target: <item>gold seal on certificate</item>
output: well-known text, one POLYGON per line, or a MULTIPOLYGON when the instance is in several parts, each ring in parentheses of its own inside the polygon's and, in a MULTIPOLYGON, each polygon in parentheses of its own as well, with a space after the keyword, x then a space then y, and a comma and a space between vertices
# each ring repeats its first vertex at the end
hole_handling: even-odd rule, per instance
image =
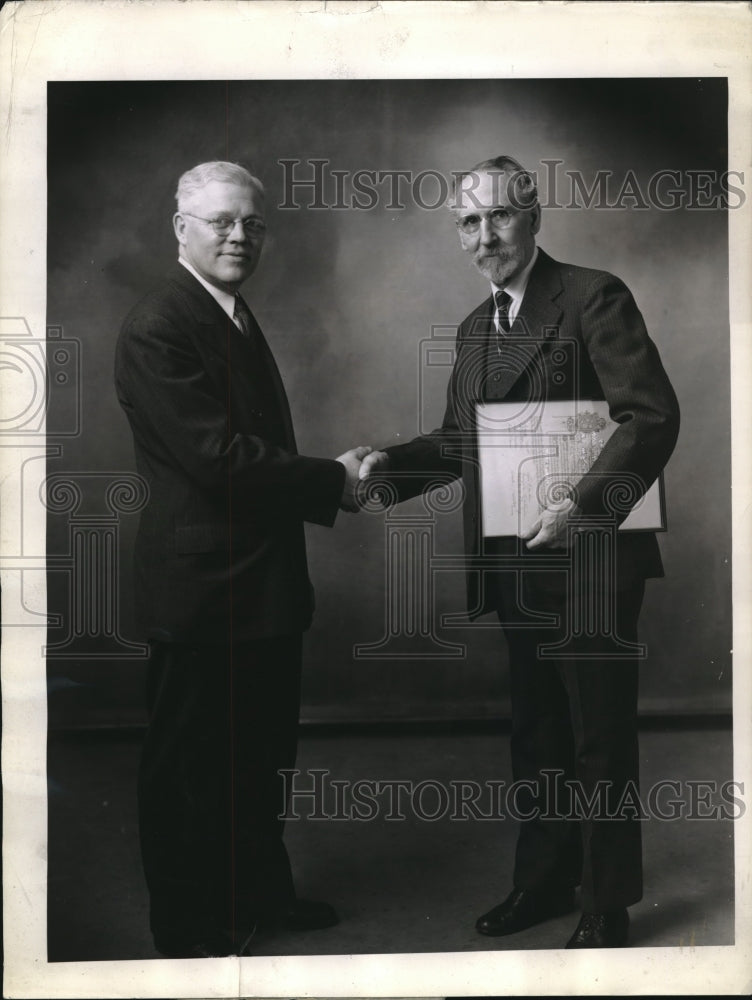
MULTIPOLYGON (((520 535, 536 520, 542 510, 563 500, 585 474, 598 475, 597 458, 619 425, 610 419, 608 404, 605 400, 569 400, 544 402, 532 400, 525 402, 478 403, 476 409, 479 474, 483 534, 487 537, 520 535)), ((604 473, 614 482, 608 493, 608 513, 624 517, 618 530, 665 531, 665 514, 662 477, 658 478, 643 495, 643 483, 627 472, 615 473, 604 473)))

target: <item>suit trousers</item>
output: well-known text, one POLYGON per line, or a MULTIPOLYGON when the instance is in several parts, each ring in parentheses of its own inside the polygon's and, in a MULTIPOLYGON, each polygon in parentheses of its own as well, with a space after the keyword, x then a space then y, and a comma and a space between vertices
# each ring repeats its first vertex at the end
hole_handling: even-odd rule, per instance
POLYGON ((601 912, 628 906, 642 898, 641 828, 639 818, 639 763, 637 709, 638 686, 637 623, 644 592, 644 580, 620 587, 614 583, 589 594, 609 610, 604 627, 591 633, 578 627, 588 617, 585 609, 573 605, 585 598, 568 584, 563 573, 540 571, 524 572, 519 582, 512 573, 498 583, 498 606, 510 654, 512 723, 511 750, 517 816, 520 820, 513 880, 516 888, 552 890, 581 885, 584 912, 601 912), (543 628, 531 621, 531 615, 549 614, 557 623, 543 628), (546 651, 546 647, 559 644, 559 650, 546 651))
POLYGON ((194 938, 216 927, 232 931, 249 925, 259 915, 287 906, 295 897, 290 866, 283 840, 284 785, 278 770, 295 767, 300 695, 301 636, 297 634, 232 644, 232 646, 151 642, 147 678, 148 727, 139 772, 139 819, 142 859, 150 897, 150 920, 153 934, 194 938))

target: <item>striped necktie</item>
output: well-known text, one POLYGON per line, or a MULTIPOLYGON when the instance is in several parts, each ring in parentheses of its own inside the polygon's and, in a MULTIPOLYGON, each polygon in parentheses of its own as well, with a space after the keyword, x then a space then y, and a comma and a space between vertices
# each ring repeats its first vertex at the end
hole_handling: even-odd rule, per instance
POLYGON ((497 331, 500 336, 506 336, 510 334, 511 328, 509 318, 509 310, 512 300, 510 296, 506 291, 495 291, 495 300, 498 312, 497 321, 496 320, 497 331))
POLYGON ((237 321, 241 332, 246 339, 251 341, 253 328, 250 310, 240 295, 236 293, 235 300, 234 317, 237 321))

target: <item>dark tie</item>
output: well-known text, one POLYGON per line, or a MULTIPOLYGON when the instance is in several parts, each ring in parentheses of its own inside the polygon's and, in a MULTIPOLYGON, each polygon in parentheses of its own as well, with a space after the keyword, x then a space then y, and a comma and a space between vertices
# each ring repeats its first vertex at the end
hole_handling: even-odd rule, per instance
POLYGON ((236 293, 235 300, 234 316, 239 325, 240 330, 244 337, 250 341, 253 335, 253 325, 250 310, 240 295, 236 293))
POLYGON ((510 295, 504 291, 495 291, 495 300, 498 311, 497 328, 499 336, 506 336, 510 334, 511 330, 509 319, 509 310, 512 300, 510 295))

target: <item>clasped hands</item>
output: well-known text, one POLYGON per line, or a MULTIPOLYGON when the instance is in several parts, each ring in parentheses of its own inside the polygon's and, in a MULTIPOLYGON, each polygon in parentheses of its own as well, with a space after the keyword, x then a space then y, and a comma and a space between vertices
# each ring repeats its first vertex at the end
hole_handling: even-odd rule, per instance
MULTIPOLYGON (((532 524, 520 533, 520 537, 526 542, 526 549, 533 551, 543 548, 565 548, 569 540, 570 526, 575 525, 582 512, 571 499, 567 498, 546 508, 532 524)), ((389 467, 389 456, 384 451, 375 451, 369 446, 360 446, 345 453, 337 459, 346 468, 346 478, 340 508, 346 511, 356 513, 361 509, 357 492, 358 483, 366 479, 374 473, 386 471, 389 467)))
POLYGON ((385 452, 375 451, 369 446, 360 446, 348 451, 336 459, 345 467, 346 475, 342 498, 340 504, 341 509, 356 514, 361 508, 357 492, 359 482, 368 478, 373 472, 386 470, 390 462, 385 452))

